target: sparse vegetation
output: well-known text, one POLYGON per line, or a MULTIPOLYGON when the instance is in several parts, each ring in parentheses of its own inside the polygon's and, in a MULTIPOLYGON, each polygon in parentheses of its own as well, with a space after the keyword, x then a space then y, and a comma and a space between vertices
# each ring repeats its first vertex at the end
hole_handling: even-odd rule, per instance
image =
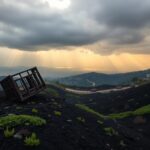
POLYGON ((125 118, 131 116, 132 116, 133 112, 131 111, 127 111, 129 112, 125 112, 114 114, 110 114, 109 117, 111 119, 120 119, 125 118))
POLYGON ((95 115, 101 118, 102 119, 120 119, 132 116, 136 116, 141 115, 150 114, 150 105, 147 105, 137 109, 134 111, 130 111, 113 114, 110 114, 106 116, 98 112, 97 112, 94 110, 83 104, 76 104, 76 108, 77 107, 85 111, 95 115))
POLYGON ((53 105, 58 106, 59 104, 57 102, 53 102, 53 105))
POLYGON ((61 116, 63 114, 59 111, 54 111, 54 114, 57 116, 61 116))
POLYGON ((133 84, 138 85, 142 85, 150 82, 150 81, 147 77, 147 79, 138 77, 136 77, 131 80, 133 84))
POLYGON ((107 127, 109 128, 104 128, 104 132, 105 131, 107 135, 111 136, 116 135, 118 135, 118 132, 114 129, 111 127, 107 127))
POLYGON ((85 118, 81 117, 77 117, 77 120, 83 123, 85 123, 85 118))
POLYGON ((150 114, 150 105, 145 105, 147 106, 144 106, 135 110, 133 114, 135 115, 139 115, 150 114))
POLYGON ((14 128, 10 129, 7 127, 6 128, 4 131, 4 136, 7 138, 9 138, 13 136, 15 132, 15 129, 14 128))
POLYGON ((105 123, 104 122, 100 120, 97 120, 97 123, 101 125, 105 123))
POLYGON ((32 109, 32 113, 38 113, 38 110, 34 108, 32 109))
POLYGON ((33 134, 29 137, 26 137, 24 141, 24 142, 26 146, 31 146, 31 147, 40 145, 40 139, 38 139, 36 134, 35 133, 31 133, 33 134))
POLYGON ((28 115, 7 115, 9 116, 1 117, 0 118, 0 127, 4 127, 8 126, 9 127, 13 127, 19 125, 24 125, 29 124, 27 125, 31 124, 29 125, 40 126, 46 124, 46 120, 42 118, 34 116, 28 115))
POLYGON ((115 114, 111 114, 110 113, 109 118, 114 119, 120 119, 132 116, 136 116, 141 115, 150 114, 150 105, 145 105, 147 106, 144 106, 135 110, 135 111, 122 112, 122 113, 115 114))
POLYGON ((34 101, 31 102, 34 106, 35 102, 34 101))
POLYGON ((120 145, 123 147, 127 146, 126 145, 122 139, 120 142, 120 145))
MULTIPOLYGON (((106 93, 98 93, 76 96, 72 94, 68 97, 69 92, 47 84, 47 87, 54 88, 61 95, 57 98, 50 94, 52 93, 45 92, 45 94, 37 94, 36 96, 21 104, 13 102, 2 102, 0 109, 1 116, 0 117, 0 144, 2 149, 15 150, 16 148, 23 149, 55 149, 53 150, 62 149, 89 149, 93 150, 98 149, 131 149, 135 146, 136 149, 145 149, 149 148, 149 143, 148 139, 150 138, 147 132, 149 125, 149 115, 144 115, 149 113, 150 107, 147 103, 150 96, 148 94, 150 85, 145 85, 142 87, 127 89, 125 91, 121 91, 106 93), (46 118, 45 123, 40 123, 44 126, 35 126, 39 124, 34 117, 38 115, 40 119, 46 118), (34 118, 30 119, 24 116, 29 116, 34 118), (27 114, 29 115, 22 115, 27 114)), ((96 91, 97 87, 90 90, 92 91, 96 91)), ((123 88, 118 86, 116 89, 123 88)))
POLYGON ((17 110, 21 110, 23 108, 19 106, 16 107, 17 110))
POLYGON ((94 110, 83 104, 77 104, 74 106, 78 107, 78 108, 90 113, 95 115, 101 118, 102 119, 106 119, 107 117, 102 114, 101 114, 98 112, 97 112, 94 110))

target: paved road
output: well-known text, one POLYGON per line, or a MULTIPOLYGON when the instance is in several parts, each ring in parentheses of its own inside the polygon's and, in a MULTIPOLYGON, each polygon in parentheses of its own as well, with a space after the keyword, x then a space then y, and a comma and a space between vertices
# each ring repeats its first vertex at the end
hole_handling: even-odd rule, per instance
POLYGON ((128 87, 118 88, 109 89, 105 90, 92 91, 88 90, 78 90, 69 88, 65 88, 66 91, 71 92, 77 94, 85 94, 85 95, 97 93, 108 93, 118 91, 123 91, 131 88, 129 85, 128 87))

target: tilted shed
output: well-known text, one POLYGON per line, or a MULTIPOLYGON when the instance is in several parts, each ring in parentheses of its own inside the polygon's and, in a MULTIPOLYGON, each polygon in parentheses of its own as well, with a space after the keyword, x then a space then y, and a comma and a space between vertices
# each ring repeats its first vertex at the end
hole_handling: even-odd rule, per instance
POLYGON ((12 100, 17 100, 24 101, 31 97, 35 95, 39 92, 43 90, 46 86, 45 83, 38 70, 35 66, 34 68, 29 69, 18 73, 13 75, 10 75, 6 77, 1 81, 0 81, 5 93, 7 97, 8 98, 12 100))

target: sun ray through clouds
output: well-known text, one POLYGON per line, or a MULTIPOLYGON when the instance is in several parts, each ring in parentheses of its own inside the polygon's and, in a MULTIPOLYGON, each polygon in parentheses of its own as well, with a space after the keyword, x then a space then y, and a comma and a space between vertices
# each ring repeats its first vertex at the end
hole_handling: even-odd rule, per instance
POLYGON ((141 70, 145 69, 150 68, 149 59, 150 61, 150 55, 131 54, 127 53, 118 54, 106 55, 106 56, 95 53, 89 50, 82 49, 78 49, 70 51, 64 50, 59 51, 61 50, 55 51, 57 50, 46 51, 28 52, 16 50, 12 50, 5 48, 1 49, 0 50, 0 54, 1 52, 0 59, 0 65, 3 66, 40 66, 52 68, 71 68, 88 71, 109 72, 124 72, 128 71, 141 70))

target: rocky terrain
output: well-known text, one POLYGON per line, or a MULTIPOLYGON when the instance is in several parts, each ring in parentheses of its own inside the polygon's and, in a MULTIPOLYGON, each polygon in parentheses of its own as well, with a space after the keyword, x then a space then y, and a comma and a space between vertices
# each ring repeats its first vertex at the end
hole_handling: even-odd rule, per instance
POLYGON ((136 88, 133 88, 122 91, 113 92, 105 94, 96 93, 88 95, 79 95, 67 92, 62 88, 57 87, 50 85, 48 85, 46 90, 30 99, 26 102, 22 103, 11 101, 3 97, 2 92, 0 99, 1 102, 0 107, 0 150, 15 150, 19 148, 21 150, 33 149, 40 150, 111 150, 150 150, 150 105, 150 85, 146 84, 136 88), (40 142, 37 145, 27 144, 25 138, 30 137, 32 133, 35 133, 40 142), (36 117, 34 116, 40 117, 41 120, 37 123, 37 117, 29 120, 29 116, 36 117), (7 128, 9 132, 14 129, 11 136, 6 135, 7 128), (28 115, 28 119, 23 116, 21 115, 28 115), (15 121, 15 117, 20 120, 19 121, 15 121))

